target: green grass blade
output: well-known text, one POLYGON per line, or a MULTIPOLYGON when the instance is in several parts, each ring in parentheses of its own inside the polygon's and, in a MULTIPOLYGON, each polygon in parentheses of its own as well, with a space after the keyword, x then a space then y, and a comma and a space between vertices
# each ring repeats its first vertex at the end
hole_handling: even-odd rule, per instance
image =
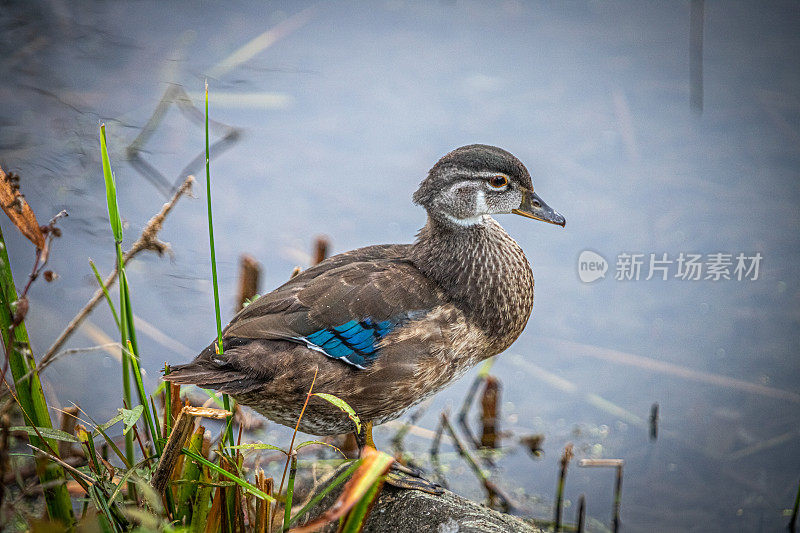
POLYGON ((324 393, 314 393, 313 395, 327 401, 340 409, 348 415, 348 416, 355 424, 357 433, 360 433, 361 429, 361 424, 360 419, 353 408, 343 400, 333 395, 324 393))
POLYGON ((361 464, 361 460, 356 460, 345 470, 340 474, 322 490, 317 493, 310 501, 303 506, 289 522, 290 526, 303 516, 329 493, 347 480, 352 474, 361 464))
POLYGON ((200 484, 197 490, 197 495, 194 500, 194 504, 192 508, 192 517, 189 530, 193 533, 200 533, 205 531, 207 518, 210 510, 211 504, 213 487, 210 484, 211 481, 207 472, 204 469, 201 473, 200 484))
POLYGON ((120 323, 118 315, 115 307, 112 302, 108 291, 106 288, 101 276, 98 271, 94 263, 90 258, 89 263, 92 269, 96 279, 103 293, 107 303, 112 313, 114 319, 117 326, 118 330, 120 329, 120 323))
POLYGON ((94 438, 98 433, 103 436, 104 439, 109 446, 121 460, 127 469, 131 469, 131 464, 119 449, 112 439, 108 435, 105 430, 122 420, 122 414, 119 414, 104 424, 98 426, 94 420, 90 418, 95 425, 95 431, 91 432, 94 438))
POLYGON ((115 179, 112 171, 108 154, 106 137, 105 124, 100 124, 100 141, 102 166, 106 190, 107 202, 109 218, 113 234, 115 241, 121 243, 123 239, 122 221, 120 217, 116 192, 115 179))
MULTIPOLYGON (((303 531, 311 531, 325 524, 343 517, 360 503, 373 489, 376 483, 383 479, 394 460, 392 456, 369 447, 365 447, 357 469, 342 491, 337 500, 330 508, 315 519, 303 527, 303 531)), ((370 508, 366 507, 365 513, 370 508)))
POLYGON ((792 512, 788 529, 791 531, 795 531, 796 526, 798 517, 798 512, 800 509, 800 485, 799 485, 792 512))
POLYGON ((120 409, 124 426, 123 434, 127 434, 134 426, 141 416, 144 410, 143 406, 139 405, 131 409, 120 409))
MULTIPOLYGON (((217 271, 215 253, 215 248, 213 226, 211 187, 210 168, 209 129, 208 90, 208 84, 206 80, 205 87, 205 156, 207 195, 207 215, 209 235, 210 252, 212 272, 212 280, 214 296, 215 312, 215 316, 217 331, 217 351, 220 355, 223 353, 222 330, 217 271)), ((234 440, 232 422, 233 417, 228 417, 226 424, 226 432, 227 440, 230 444, 234 444, 234 440)), ((231 401, 226 393, 223 397, 223 405, 225 410, 233 412, 231 401)), ((222 444, 224 447, 225 441, 224 436, 222 444)))
POLYGON ((205 89, 205 155, 207 195, 207 214, 209 234, 213 289, 214 293, 215 314, 217 333, 218 352, 221 354, 223 350, 222 343, 222 330, 219 297, 218 280, 215 255, 215 250, 213 224, 212 205, 210 174, 209 131, 208 90, 208 84, 206 80, 205 89))
MULTIPOLYGON (((119 212, 115 181, 111 168, 107 146, 105 124, 100 125, 100 142, 102 167, 106 192, 109 220, 114 238, 119 278, 119 319, 119 324, 122 352, 123 400, 127 407, 131 407, 130 363, 128 354, 125 348, 128 340, 127 323, 125 301, 124 264, 121 245, 123 237, 122 224, 119 212)), ((134 464, 133 434, 127 432, 125 440, 125 448, 127 463, 134 464)), ((130 489, 132 493, 134 489, 131 484, 130 489)))
POLYGON ((78 427, 76 433, 82 445, 84 456, 89 458, 90 462, 90 466, 99 477, 102 471, 97 458, 97 453, 92 436, 82 427, 78 427))
POLYGON ((129 340, 128 343, 128 348, 131 353, 130 360, 133 371, 134 380, 137 388, 137 393, 140 400, 140 408, 142 406, 145 422, 158 455, 163 451, 158 438, 158 431, 155 426, 154 417, 147 399, 146 393, 144 388, 141 370, 139 364, 138 354, 135 348, 129 340))
POLYGON ((113 492, 108 499, 109 502, 112 502, 121 491, 122 487, 127 483, 130 477, 136 473, 136 468, 129 468, 123 475, 120 479, 113 492))
MULTIPOLYGON (((123 397, 124 405, 132 407, 130 376, 130 358, 128 350, 125 348, 128 340, 125 316, 124 295, 124 290, 120 281, 120 312, 122 316, 120 323, 121 348, 123 383, 123 397)), ((133 434, 126 431, 125 438, 125 452, 128 463, 134 464, 133 434)), ((121 269, 122 263, 120 247, 117 244, 118 252, 118 265, 121 269)), ((130 489, 134 491, 132 483, 130 489)))
MULTIPOLYGON (((155 438, 157 439, 158 443, 156 447, 160 450, 162 449, 160 442, 163 438, 161 432, 160 425, 157 419, 157 412, 158 414, 153 396, 151 395, 149 398, 150 402, 149 403, 154 419, 154 428, 156 432, 155 438)), ((159 455, 161 453, 159 450, 159 455)))
POLYGON ((46 427, 36 427, 36 428, 29 426, 16 426, 8 428, 8 431, 13 432, 25 432, 30 436, 35 437, 40 434, 44 438, 74 443, 78 443, 81 441, 75 436, 60 430, 46 427))
POLYGON ((293 500, 294 486, 297 470, 297 456, 296 451, 292 453, 290 471, 287 486, 287 490, 284 507, 284 514, 283 531, 288 531, 290 525, 292 502, 293 500))
POLYGON ((196 387, 207 394, 206 395, 221 409, 225 409, 225 404, 217 397, 217 393, 210 389, 205 389, 202 387, 196 387))
MULTIPOLYGON (((123 348, 123 387, 124 399, 128 408, 132 407, 130 385, 130 372, 132 368, 140 404, 143 406, 146 426, 156 449, 160 454, 160 448, 151 411, 144 388, 141 372, 138 362, 138 352, 129 285, 125 271, 121 245, 123 237, 121 217, 119 210, 115 180, 111 167, 108 153, 105 128, 104 123, 100 129, 101 156, 107 197, 109 218, 115 242, 120 289, 120 311, 117 322, 120 330, 123 347, 128 346, 128 354, 123 348)), ((132 437, 126 433, 126 455, 129 462, 133 462, 133 448, 132 437)))
POLYGON ((183 447, 182 453, 219 474, 231 479, 245 490, 262 499, 271 502, 275 502, 274 498, 268 495, 256 487, 245 480, 227 471, 196 453, 183 447))
MULTIPOLYGON (((0 328, 8 363, 13 377, 18 402, 27 424, 31 426, 44 427, 52 427, 52 423, 33 355, 31 351, 27 332, 24 321, 12 329, 13 321, 12 304, 18 299, 3 234, 0 229, 0 328)), ((66 526, 70 526, 74 521, 72 506, 65 482, 66 478, 64 468, 44 458, 37 458, 37 471, 44 490, 44 498, 48 514, 52 520, 61 522, 66 526)), ((37 437, 30 437, 30 442, 35 446, 54 450, 57 446, 54 441, 46 442, 37 437)))
MULTIPOLYGON (((126 328, 128 336, 128 341, 133 345, 132 353, 138 361, 138 343, 136 337, 134 318, 130 295, 130 284, 125 270, 123 265, 120 275, 120 279, 124 285, 125 309, 125 314, 126 328)), ((142 404, 146 403, 144 398, 140 398, 142 404)))
POLYGON ((305 441, 295 446, 295 450, 299 450, 307 446, 314 445, 319 445, 326 446, 331 448, 337 452, 342 455, 342 457, 346 459, 347 457, 345 453, 337 447, 329 443, 324 442, 320 441, 310 440, 312 441, 305 441))
MULTIPOLYGON (((157 395, 163 388, 164 396, 164 433, 167 437, 171 434, 172 424, 171 416, 172 410, 172 386, 166 381, 162 381, 155 393, 157 395)), ((170 369, 169 365, 165 363, 164 368, 164 375, 168 375, 170 373, 170 369)), ((175 400, 179 402, 179 399, 175 400)))
POLYGON ((346 518, 342 533, 360 533, 370 512, 375 501, 379 494, 384 482, 383 477, 375 482, 367 492, 352 509, 346 518))
POLYGON ((248 443, 250 444, 245 444, 233 446, 227 446, 226 449, 229 450, 270 450, 279 451, 283 453, 288 455, 288 452, 280 447, 269 444, 259 443, 248 443))
POLYGON ((103 424, 96 427, 96 430, 101 433, 114 425, 123 419, 123 415, 124 414, 120 413, 115 416, 108 421, 103 424))
POLYGON ((213 401, 214 401, 217 406, 224 409, 224 403, 218 398, 216 393, 212 390, 199 387, 196 388, 198 388, 207 395, 213 401))
POLYGON ((101 512, 113 529, 113 531, 122 533, 123 529, 115 518, 116 518, 114 514, 109 506, 109 502, 95 485, 91 485, 88 489, 88 494, 94 503, 96 508, 101 512))
POLYGON ((494 363, 496 359, 495 357, 490 357, 483 362, 479 369, 478 376, 485 378, 488 376, 494 363))
MULTIPOLYGON (((201 472, 201 468, 196 462, 190 461, 185 461, 181 480, 187 482, 178 488, 177 499, 178 510, 175 518, 181 522, 187 524, 191 523, 193 510, 192 504, 195 494, 198 490, 196 482, 200 479, 201 472)), ((189 441, 188 449, 198 455, 201 455, 203 440, 203 431, 202 426, 193 433, 189 441)))

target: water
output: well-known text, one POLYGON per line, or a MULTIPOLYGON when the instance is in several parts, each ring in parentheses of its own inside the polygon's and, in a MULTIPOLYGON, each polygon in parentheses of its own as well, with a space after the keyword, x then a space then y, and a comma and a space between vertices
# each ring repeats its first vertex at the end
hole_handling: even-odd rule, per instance
MULTIPOLYGON (((389 1, 366 8, 344 2, 199 5, 179 2, 5 4, 1 12, 0 144, 3 167, 22 174, 24 191, 43 222, 62 208, 70 211, 50 263, 61 279, 34 285, 28 326, 40 354, 95 289, 87 258, 92 257, 104 272, 114 263, 97 148, 97 122, 106 121, 129 244, 164 201, 164 193, 127 163, 125 148, 140 132, 170 83, 185 89, 197 102, 208 75, 213 119, 240 130, 240 140, 213 159, 215 220, 224 318, 232 316, 239 253, 252 253, 264 266, 264 291, 283 282, 295 265, 307 266, 312 237, 325 232, 337 252, 378 242, 409 242, 425 218, 409 197, 434 161, 455 146, 476 142, 500 145, 521 158, 532 172, 538 194, 568 218, 566 230, 512 216, 500 220, 531 258, 537 282, 536 309, 524 335, 492 368, 503 384, 503 428, 517 435, 545 433, 544 458, 535 461, 509 437, 510 453, 499 462, 501 483, 543 517, 553 497, 561 448, 573 441, 578 458, 601 457, 626 459, 621 522, 626 531, 779 530, 789 519, 781 514, 792 503, 800 474, 798 324, 800 313, 798 218, 800 18, 795 3, 705 2, 702 115, 690 107, 690 4, 460 2, 412 3, 389 1), (673 278, 645 280, 651 253, 674 260, 681 253, 762 254, 758 280, 691 281, 673 278), (588 249, 608 260, 607 277, 588 284, 578 278, 578 256, 588 249), (642 280, 614 280, 621 253, 645 253, 642 280), (277 26, 274 44, 242 61, 224 61, 252 39, 277 26), (660 403, 659 439, 651 443, 647 424, 652 403, 660 403)), ((151 389, 164 362, 183 362, 209 342, 214 332, 203 187, 197 186, 195 200, 181 200, 160 236, 172 244, 172 258, 143 255, 130 266, 134 311, 184 347, 169 347, 139 333, 151 389)), ((53 405, 79 403, 99 420, 113 415, 120 397, 118 363, 100 351, 65 356, 44 374, 53 405)), ((171 182, 202 149, 202 128, 173 106, 141 154, 171 182)), ((568 518, 573 517, 578 494, 585 493, 592 519, 610 524, 613 474, 572 465, 567 482, 568 518)), ((432 430, 443 407, 457 409, 474 372, 437 397, 419 424, 432 430)), ((33 258, 29 245, 3 224, 17 278, 23 280, 33 258)), ((450 479, 458 492, 480 500, 483 495, 467 470, 450 479)), ((91 323, 114 338, 110 315, 101 307, 92 314, 91 323)), ((97 345, 103 340, 83 329, 67 345, 71 348, 97 345)), ((406 447, 423 453, 430 442, 410 435, 406 447)), ((384 446, 393 430, 375 432, 384 446)))

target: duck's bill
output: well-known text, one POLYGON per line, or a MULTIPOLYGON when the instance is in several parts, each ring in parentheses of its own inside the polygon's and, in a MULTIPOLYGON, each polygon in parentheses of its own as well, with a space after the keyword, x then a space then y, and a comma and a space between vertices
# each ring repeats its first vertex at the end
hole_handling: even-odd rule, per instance
POLYGON ((512 213, 533 219, 546 222, 564 227, 565 225, 565 217, 551 208, 535 193, 531 190, 523 190, 523 199, 519 208, 512 210, 512 213))

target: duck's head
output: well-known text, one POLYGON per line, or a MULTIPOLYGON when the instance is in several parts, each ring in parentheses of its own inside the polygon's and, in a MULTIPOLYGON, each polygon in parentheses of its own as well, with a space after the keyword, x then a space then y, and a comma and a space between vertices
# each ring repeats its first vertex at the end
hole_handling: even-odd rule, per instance
POLYGON ((534 191, 530 174, 522 163, 514 156, 505 150, 489 145, 473 144, 456 149, 441 158, 433 167, 414 195, 414 202, 424 207, 432 218, 447 225, 457 227, 469 227, 484 223, 486 216, 512 213, 562 226, 566 225, 565 218, 546 204, 534 191))

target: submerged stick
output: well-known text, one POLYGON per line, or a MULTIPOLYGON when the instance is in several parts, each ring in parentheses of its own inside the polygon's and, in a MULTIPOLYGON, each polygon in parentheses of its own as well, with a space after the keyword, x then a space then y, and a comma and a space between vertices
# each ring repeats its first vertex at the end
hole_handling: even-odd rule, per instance
POLYGON ((561 529, 563 495, 565 484, 565 480, 569 463, 573 456, 573 447, 572 443, 568 443, 565 447, 560 462, 560 467, 559 478, 557 488, 555 510, 554 527, 554 531, 557 532, 561 529))
POLYGON ((501 393, 501 386, 499 381, 495 376, 486 376, 484 390, 481 399, 481 415, 482 423, 481 446, 486 448, 495 449, 498 447, 498 427, 499 409, 501 393))
POLYGON ((580 467, 600 467, 615 468, 616 472, 613 504, 612 531, 615 533, 619 530, 620 520, 619 516, 621 504, 621 493, 623 472, 624 460, 620 459, 584 459, 578 462, 580 467))
POLYGON ((410 416, 407 422, 402 424, 391 440, 392 446, 395 452, 395 457, 401 457, 405 454, 404 443, 405 437, 412 426, 414 426, 421 417, 426 411, 430 404, 429 402, 425 402, 415 411, 410 416))
POLYGON ((329 240, 325 235, 321 235, 315 238, 313 265, 319 264, 323 261, 328 257, 329 244, 329 240))
POLYGON ((577 526, 576 527, 577 533, 584 533, 585 517, 585 497, 582 493, 579 498, 579 503, 577 513, 576 522, 577 526))
POLYGON ((798 490, 794 504, 792 515, 789 523, 788 528, 791 533, 796 533, 796 528, 798 516, 798 511, 800 507, 800 485, 798 485, 798 490))
POLYGON ((658 438, 659 405, 656 401, 651 407, 650 422, 650 439, 654 441, 658 438))
MULTIPOLYGON (((130 165, 167 197, 175 191, 179 185, 179 180, 173 183, 164 176, 161 172, 141 155, 145 146, 158 129, 171 106, 175 105, 187 120, 197 125, 203 125, 205 119, 202 111, 197 108, 189 95, 182 86, 175 84, 169 84, 149 119, 141 129, 139 134, 126 149, 127 160, 130 165)), ((208 121, 212 132, 221 136, 210 147, 211 153, 219 154, 231 147, 240 137, 241 131, 237 128, 211 120, 208 121)), ((205 152, 201 152, 190 161, 178 174, 179 178, 194 173, 203 166, 205 159, 205 152)))
POLYGON ((620 518, 621 494, 623 471, 622 472, 623 465, 622 461, 616 466, 616 474, 614 494, 613 514, 612 529, 614 533, 617 533, 619 529, 620 518))
POLYGON ((703 34, 705 13, 704 4, 704 0, 691 0, 689 52, 690 73, 690 107, 695 114, 702 115, 704 94, 703 87, 703 34))
POLYGON ((448 488, 448 485, 442 471, 441 464, 439 460, 439 449, 444 428, 443 424, 440 420, 431 444, 430 455, 430 459, 434 472, 436 482, 444 488, 448 488))
POLYGON ((472 444, 474 448, 478 448, 481 444, 473 434, 469 426, 468 419, 468 414, 475 397, 481 385, 487 377, 483 372, 479 372, 471 384, 465 397, 457 416, 458 423, 464 433, 472 444))
POLYGON ((257 295, 261 272, 261 268, 258 262, 250 255, 244 254, 240 257, 239 285, 236 310, 237 312, 243 308, 247 302, 251 300, 257 295))
POLYGON ((446 413, 442 413, 441 420, 442 425, 452 438, 457 451, 461 457, 465 460, 481 482, 485 490, 490 501, 494 501, 495 497, 499 499, 501 507, 506 513, 512 509, 511 500, 496 484, 491 481, 472 456, 467 447, 461 441, 450 423, 446 413))

